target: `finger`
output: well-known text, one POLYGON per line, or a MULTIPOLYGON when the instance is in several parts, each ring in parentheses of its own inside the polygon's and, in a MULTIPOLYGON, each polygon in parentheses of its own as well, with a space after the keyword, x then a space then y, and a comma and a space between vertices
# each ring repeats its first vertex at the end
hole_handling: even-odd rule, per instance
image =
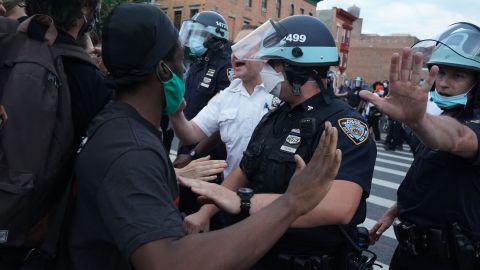
POLYGON ((410 75, 412 63, 411 50, 410 48, 404 48, 402 51, 401 69, 400 76, 400 80, 404 81, 408 81, 410 79, 410 75))
POLYGON ((306 166, 305 161, 297 154, 295 154, 294 157, 296 164, 296 171, 300 171, 304 169, 306 166))
POLYGON ((178 182, 182 185, 190 188, 198 185, 198 181, 194 179, 180 176, 178 176, 178 182))
POLYGON ((421 78, 423 63, 423 54, 420 52, 416 52, 413 56, 413 64, 412 71, 411 75, 410 80, 413 84, 419 84, 421 78))
POLYGON ((210 155, 206 155, 208 156, 201 157, 195 160, 195 161, 199 162, 202 161, 206 161, 210 159, 210 155))
POLYGON ((359 92, 360 97, 365 100, 372 103, 373 103, 380 111, 382 106, 383 108, 383 102, 385 102, 384 98, 382 98, 367 90, 363 90, 359 92))
POLYGON ((439 67, 436 65, 435 65, 431 67, 429 72, 428 77, 425 82, 424 85, 424 91, 425 89, 428 93, 432 87, 434 83, 436 78, 439 71, 439 67))
POLYGON ((389 79, 390 83, 392 83, 392 84, 400 79, 400 56, 398 53, 394 53, 391 58, 390 70, 389 79))
POLYGON ((215 175, 210 175, 208 176, 203 176, 199 178, 199 180, 204 181, 213 181, 217 179, 217 176, 215 175))

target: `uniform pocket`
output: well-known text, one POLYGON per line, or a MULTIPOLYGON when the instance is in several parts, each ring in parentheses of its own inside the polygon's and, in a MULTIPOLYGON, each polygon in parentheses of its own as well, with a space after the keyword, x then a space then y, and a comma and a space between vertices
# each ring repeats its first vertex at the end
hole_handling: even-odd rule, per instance
POLYGON ((226 109, 221 111, 219 117, 219 128, 222 140, 226 143, 230 141, 232 141, 235 136, 236 133, 239 132, 235 126, 233 126, 233 122, 237 115, 238 109, 234 108, 236 109, 226 109))

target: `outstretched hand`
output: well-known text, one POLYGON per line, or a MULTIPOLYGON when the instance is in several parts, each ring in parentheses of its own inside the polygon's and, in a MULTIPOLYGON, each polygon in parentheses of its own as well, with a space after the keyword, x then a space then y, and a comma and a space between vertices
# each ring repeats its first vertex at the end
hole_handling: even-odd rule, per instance
POLYGON ((217 174, 222 172, 227 167, 227 163, 223 160, 210 160, 210 155, 205 157, 199 158, 190 162, 184 167, 179 169, 175 169, 177 175, 182 177, 193 178, 205 181, 211 181, 217 178, 217 174))
POLYGON ((392 54, 389 79, 390 81, 390 87, 387 97, 381 98, 368 91, 362 90, 359 95, 364 99, 374 104, 378 109, 392 118, 406 124, 411 127, 420 122, 426 114, 426 109, 428 98, 428 92, 431 88, 438 72, 438 66, 433 66, 429 72, 428 77, 424 83, 420 85, 423 63, 423 54, 418 52, 413 55, 411 48, 404 48, 401 56, 397 53, 392 54))
POLYGON ((301 214, 308 212, 321 202, 330 189, 332 182, 337 175, 341 160, 341 151, 337 148, 338 133, 336 128, 332 127, 331 123, 327 121, 319 143, 308 165, 302 169, 303 165, 299 164, 301 159, 296 158, 297 168, 300 168, 292 178, 285 194, 294 202, 301 214))

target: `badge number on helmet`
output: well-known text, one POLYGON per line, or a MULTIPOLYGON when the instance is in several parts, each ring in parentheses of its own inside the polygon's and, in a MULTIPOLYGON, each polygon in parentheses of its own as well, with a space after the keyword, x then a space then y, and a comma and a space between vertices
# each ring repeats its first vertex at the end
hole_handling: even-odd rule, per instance
POLYGON ((285 39, 286 41, 293 42, 298 42, 302 43, 306 42, 306 35, 302 34, 289 34, 285 39))

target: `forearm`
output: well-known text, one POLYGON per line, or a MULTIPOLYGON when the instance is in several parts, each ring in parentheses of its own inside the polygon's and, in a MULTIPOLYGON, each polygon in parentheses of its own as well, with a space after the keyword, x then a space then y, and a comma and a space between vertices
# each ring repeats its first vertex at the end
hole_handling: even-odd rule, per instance
POLYGON ((165 239, 149 243, 136 250, 132 256, 132 261, 135 268, 140 270, 149 269, 247 269, 262 257, 283 234, 291 223, 298 215, 293 203, 288 200, 285 196, 271 204, 269 208, 259 212, 255 215, 224 229, 208 233, 189 235, 177 240, 165 239))
POLYGON ((197 143, 204 138, 206 138, 206 136, 200 128, 192 121, 188 121, 183 113, 184 112, 180 112, 170 116, 170 118, 175 134, 184 145, 188 145, 197 143))
POLYGON ((436 149, 466 158, 472 158, 476 155, 478 148, 478 141, 475 133, 471 129, 449 116, 434 116, 426 113, 420 122, 411 126, 412 129, 417 137, 428 147, 432 149, 436 149))
MULTIPOLYGON (((245 187, 248 183, 246 176, 243 172, 239 167, 236 167, 230 174, 227 178, 225 178, 221 185, 226 187, 231 190, 235 191, 242 187, 245 187)), ((220 209, 213 204, 208 204, 203 206, 202 206, 200 210, 198 210, 204 212, 207 214, 211 217, 216 214, 219 210, 220 209)), ((273 201, 272 199, 270 203, 273 201)))
POLYGON ((204 137, 198 144, 195 148, 196 154, 200 157, 205 156, 209 153, 220 143, 221 143, 220 133, 218 131, 214 133, 209 137, 204 137))
MULTIPOLYGON (((312 210, 296 219, 294 223, 290 226, 300 228, 307 228, 331 224, 348 224, 355 214, 362 197, 363 190, 359 185, 353 182, 344 180, 334 180, 334 181, 330 190, 322 201, 312 210)), ((256 194, 252 199, 251 213, 254 213, 265 207, 279 196, 279 194, 256 194)))

